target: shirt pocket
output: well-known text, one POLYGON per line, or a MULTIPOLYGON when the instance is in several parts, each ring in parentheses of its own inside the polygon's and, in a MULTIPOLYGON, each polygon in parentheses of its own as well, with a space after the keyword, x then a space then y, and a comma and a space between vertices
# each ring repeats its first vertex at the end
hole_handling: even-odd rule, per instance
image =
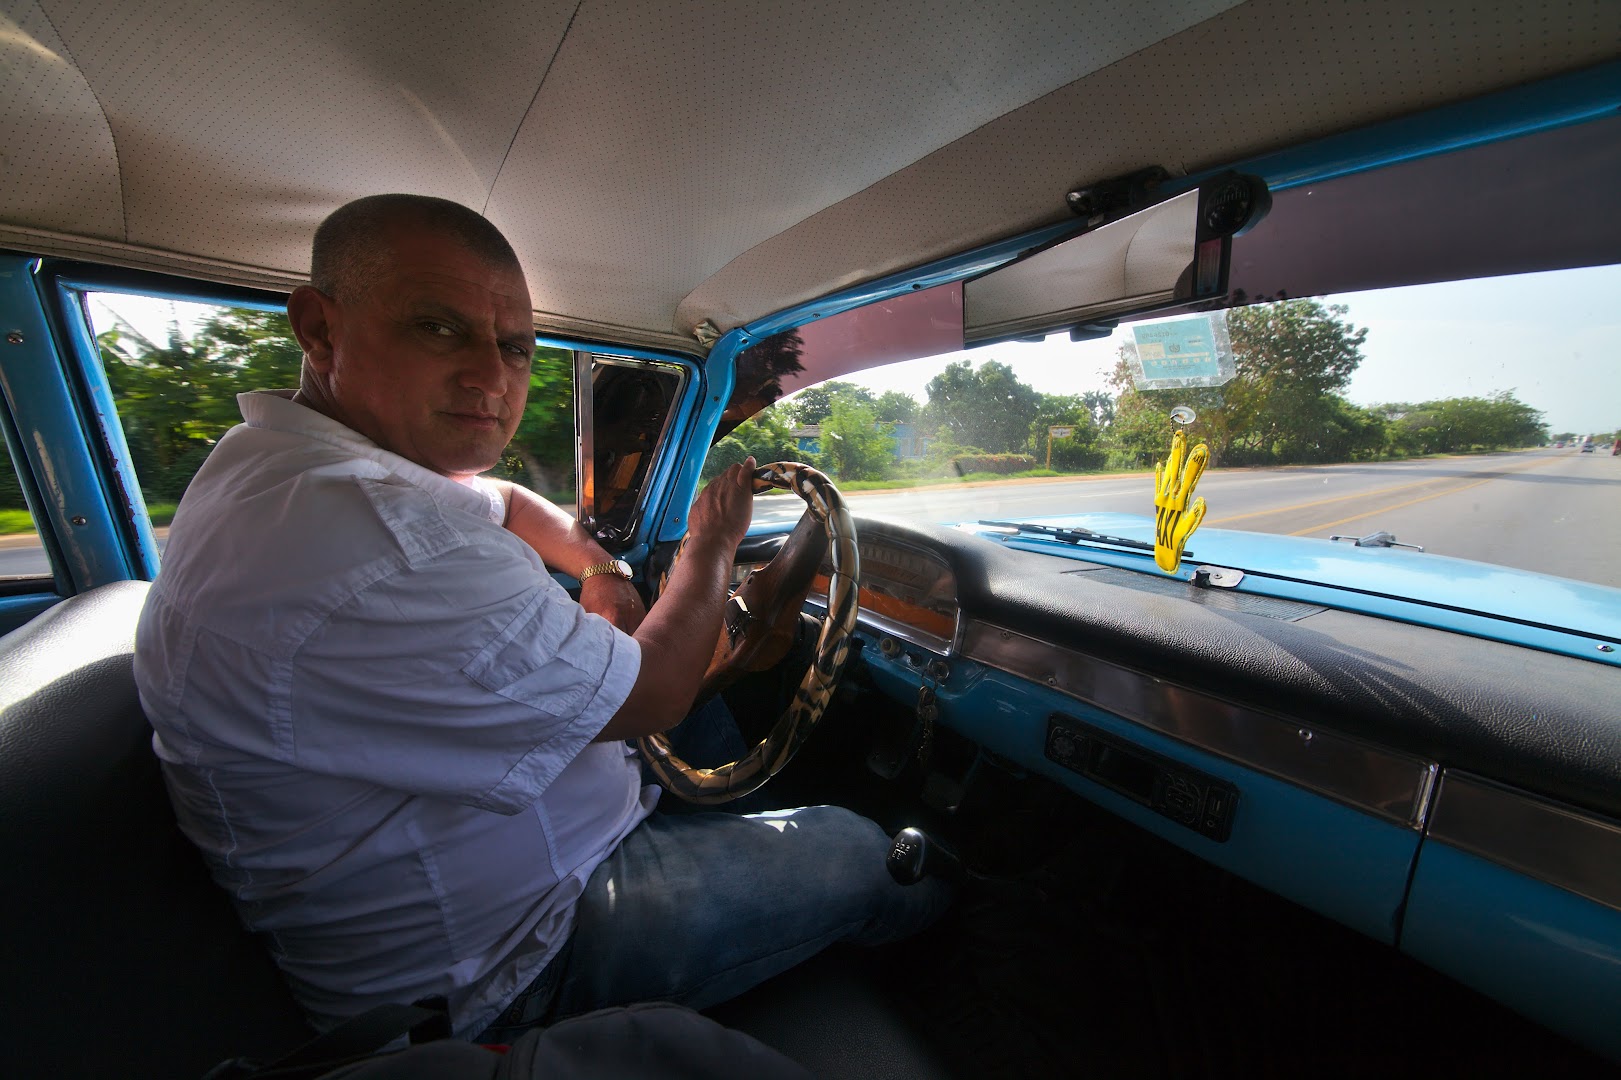
POLYGON ((612 625, 586 614, 553 582, 540 587, 504 629, 462 667, 463 674, 488 691, 563 721, 572 720, 583 712, 602 687, 614 646, 612 625))

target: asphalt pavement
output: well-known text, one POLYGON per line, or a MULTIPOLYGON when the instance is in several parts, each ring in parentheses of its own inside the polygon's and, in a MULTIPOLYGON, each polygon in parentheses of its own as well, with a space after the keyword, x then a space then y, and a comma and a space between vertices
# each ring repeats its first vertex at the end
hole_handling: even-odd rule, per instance
MULTIPOLYGON (((1207 471, 1197 489, 1208 505, 1204 526, 1305 536, 1364 535, 1381 530, 1437 553, 1621 587, 1621 544, 1621 457, 1551 448, 1523 452, 1378 463, 1207 471)), ((1107 511, 1152 515, 1152 474, 1140 473, 849 493, 846 498, 854 512, 936 523, 978 519, 1025 519, 1075 513, 1107 511)), ((43 552, 31 537, 0 538, 0 577, 49 573, 43 552)), ((803 509, 797 497, 783 493, 755 499, 755 521, 792 523, 803 509)))
MULTIPOLYGON (((1366 535, 1382 530, 1432 552, 1621 587, 1621 561, 1616 558, 1621 530, 1621 457, 1548 448, 1523 452, 1378 463, 1207 471, 1196 490, 1208 503, 1204 526, 1303 536, 1366 535)), ((936 523, 984 519, 1025 520, 1047 516, 1108 511, 1153 516, 1153 475, 1132 474, 847 494, 852 512, 936 523)), ((755 521, 792 522, 803 508, 794 495, 757 497, 755 521)))

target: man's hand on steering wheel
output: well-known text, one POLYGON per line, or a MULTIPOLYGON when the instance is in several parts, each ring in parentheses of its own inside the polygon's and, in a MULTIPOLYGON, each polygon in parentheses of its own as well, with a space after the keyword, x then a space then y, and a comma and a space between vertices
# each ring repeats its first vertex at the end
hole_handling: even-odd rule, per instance
MULTIPOLYGON (((709 804, 728 801, 753 791, 782 769, 810 734, 828 706, 849 652, 858 609, 859 557, 854 524, 835 486, 817 470, 796 462, 777 462, 759 469, 752 458, 722 474, 703 492, 689 516, 689 531, 666 582, 672 587, 686 560, 732 559, 749 522, 751 497, 755 489, 785 488, 805 500, 807 511, 767 566, 755 569, 726 603, 725 625, 715 629, 713 650, 698 693, 699 700, 718 692, 744 674, 773 666, 785 656, 802 624, 802 603, 817 580, 824 581, 826 600, 812 659, 790 704, 765 739, 741 759, 713 769, 691 767, 674 755, 661 729, 636 740, 644 760, 667 790, 690 803, 709 804), (818 580, 825 559, 826 576, 818 580)), ((654 616, 665 614, 656 604, 654 616)))
POLYGON ((734 555, 746 532, 752 518, 753 476, 757 466, 754 457, 750 456, 741 463, 730 466, 710 481, 694 501, 688 513, 689 544, 708 543, 718 545, 728 558, 734 555))

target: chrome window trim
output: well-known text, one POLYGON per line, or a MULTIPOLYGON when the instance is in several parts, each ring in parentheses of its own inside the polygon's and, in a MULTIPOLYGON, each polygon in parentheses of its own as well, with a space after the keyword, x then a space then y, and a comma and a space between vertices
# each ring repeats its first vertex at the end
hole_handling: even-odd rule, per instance
POLYGON ((1621 823, 1478 776, 1449 769, 1442 774, 1426 838, 1442 843, 1621 912, 1621 823))
POLYGON ((594 370, 597 365, 649 369, 673 373, 676 377, 676 383, 664 422, 653 442, 643 483, 645 489, 638 493, 635 507, 623 526, 617 527, 619 535, 611 539, 622 541, 635 535, 647 510, 645 484, 652 478, 667 450, 676 415, 681 407, 690 373, 687 367, 679 363, 584 350, 576 351, 575 374, 576 411, 578 415, 576 520, 585 521, 587 492, 592 500, 591 519, 595 528, 594 411, 594 370))
POLYGON ((581 522, 587 521, 587 499, 594 501, 594 403, 591 387, 592 353, 576 349, 573 353, 573 371, 575 414, 576 484, 575 519, 581 522))
POLYGON ((1039 684, 1180 741, 1378 817, 1422 832, 1439 768, 1435 762, 1242 706, 985 622, 968 619, 962 630, 961 653, 965 658, 1039 684))

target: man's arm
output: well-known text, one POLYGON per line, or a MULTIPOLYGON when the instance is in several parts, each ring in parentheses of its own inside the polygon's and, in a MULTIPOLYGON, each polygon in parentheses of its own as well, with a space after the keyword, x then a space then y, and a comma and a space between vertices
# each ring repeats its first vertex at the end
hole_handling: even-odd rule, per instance
MULTIPOLYGON (((570 514, 530 490, 506 481, 491 481, 502 496, 507 509, 504 526, 534 549, 548 568, 576 577, 587 567, 612 558, 570 514)), ((602 616, 627 633, 634 633, 646 615, 645 607, 632 584, 615 574, 597 574, 581 583, 580 603, 585 610, 602 616)))
POLYGON ((641 666, 634 687, 620 709, 597 736, 596 741, 620 740, 663 732, 681 721, 690 711, 719 637, 737 547, 749 524, 752 511, 752 475, 756 466, 752 457, 717 476, 694 501, 688 520, 689 533, 681 556, 672 569, 663 593, 634 634, 641 649, 641 666))

